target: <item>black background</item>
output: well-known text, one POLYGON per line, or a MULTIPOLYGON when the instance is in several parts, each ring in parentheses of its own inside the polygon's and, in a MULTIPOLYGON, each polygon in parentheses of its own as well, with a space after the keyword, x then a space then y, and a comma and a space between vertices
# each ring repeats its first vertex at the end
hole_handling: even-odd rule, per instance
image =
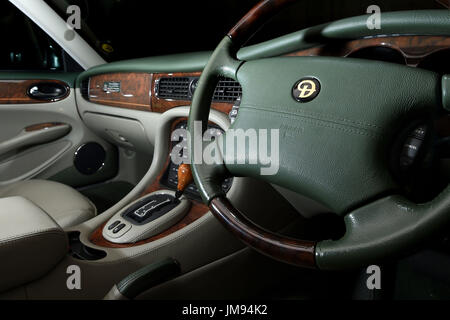
MULTIPOLYGON (((77 4, 83 9, 81 14, 100 42, 108 42, 115 48, 115 54, 104 57, 108 60, 116 60, 175 53, 209 50, 213 50, 222 38, 258 1, 254 0, 219 0, 197 1, 151 0, 72 0, 71 3, 77 4)), ((252 39, 251 43, 263 41, 310 26, 332 21, 342 18, 366 14, 368 6, 375 4, 380 6, 382 11, 389 11, 411 9, 444 8, 433 0, 306 0, 299 2, 275 18, 252 39)), ((46 0, 50 3, 54 0, 46 0)))

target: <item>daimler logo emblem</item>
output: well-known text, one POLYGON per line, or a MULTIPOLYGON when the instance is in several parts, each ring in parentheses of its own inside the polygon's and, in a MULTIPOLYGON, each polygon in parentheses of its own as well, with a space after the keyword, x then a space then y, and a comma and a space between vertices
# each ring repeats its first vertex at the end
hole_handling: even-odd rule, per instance
POLYGON ((320 92, 321 86, 319 81, 316 78, 308 77, 300 80, 294 86, 292 91, 294 99, 299 102, 308 102, 314 100, 320 92))

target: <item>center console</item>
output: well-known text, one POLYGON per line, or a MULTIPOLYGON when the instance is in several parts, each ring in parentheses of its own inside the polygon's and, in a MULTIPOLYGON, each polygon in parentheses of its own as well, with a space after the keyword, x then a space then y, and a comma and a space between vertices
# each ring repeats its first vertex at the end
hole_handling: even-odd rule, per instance
MULTIPOLYGON (((185 225, 201 217, 200 213, 204 213, 208 212, 208 208, 202 205, 200 196, 197 187, 194 182, 187 186, 183 196, 179 199, 175 198, 175 193, 178 183, 178 172, 179 166, 172 161, 170 156, 168 156, 167 164, 155 183, 149 189, 146 195, 132 203, 117 213, 102 227, 101 234, 102 238, 107 241, 106 244, 123 245, 133 245, 152 238, 173 227, 177 229, 176 224, 185 225)), ((184 120, 178 120, 173 123, 172 132, 178 129, 187 129, 187 122, 184 120)), ((210 124, 208 129, 212 136, 218 136, 224 132, 217 126, 210 124)), ((230 178, 224 180, 222 186, 224 192, 228 192, 234 179, 230 178)), ((183 136, 177 141, 171 141, 170 150, 177 150, 175 147, 182 142, 183 136)), ((182 157, 185 149, 180 149, 180 154, 182 157)), ((94 238, 94 243, 99 244, 94 238)))
POLYGON ((189 200, 185 197, 178 199, 175 198, 175 192, 168 190, 161 190, 150 194, 134 202, 115 215, 109 221, 103 228, 103 237, 109 242, 122 244, 135 243, 158 234, 172 226, 182 219, 186 215, 191 205, 189 200))

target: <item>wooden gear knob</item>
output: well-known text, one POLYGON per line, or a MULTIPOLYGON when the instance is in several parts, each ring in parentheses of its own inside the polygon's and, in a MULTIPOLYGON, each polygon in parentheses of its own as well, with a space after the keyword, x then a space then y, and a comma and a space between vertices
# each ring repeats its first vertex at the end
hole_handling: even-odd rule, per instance
POLYGON ((186 164, 182 164, 179 166, 178 173, 178 185, 177 187, 178 191, 183 192, 187 187, 187 186, 193 182, 193 178, 191 169, 190 165, 186 164))

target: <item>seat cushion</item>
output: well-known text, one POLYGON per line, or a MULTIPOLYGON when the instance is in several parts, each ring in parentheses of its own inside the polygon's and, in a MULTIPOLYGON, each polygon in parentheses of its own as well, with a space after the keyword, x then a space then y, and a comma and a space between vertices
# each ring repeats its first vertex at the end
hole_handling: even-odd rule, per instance
POLYGON ((40 278, 52 270, 65 256, 68 250, 68 242, 67 235, 47 213, 28 200, 21 197, 0 198, 0 275, 0 292, 2 292, 35 280, 40 278))
POLYGON ((41 180, 28 180, 19 182, 0 188, 0 198, 20 196, 30 201, 42 209, 49 215, 63 228, 73 226, 95 217, 96 213, 96 209, 92 202, 74 189, 63 184, 51 181, 41 180))

